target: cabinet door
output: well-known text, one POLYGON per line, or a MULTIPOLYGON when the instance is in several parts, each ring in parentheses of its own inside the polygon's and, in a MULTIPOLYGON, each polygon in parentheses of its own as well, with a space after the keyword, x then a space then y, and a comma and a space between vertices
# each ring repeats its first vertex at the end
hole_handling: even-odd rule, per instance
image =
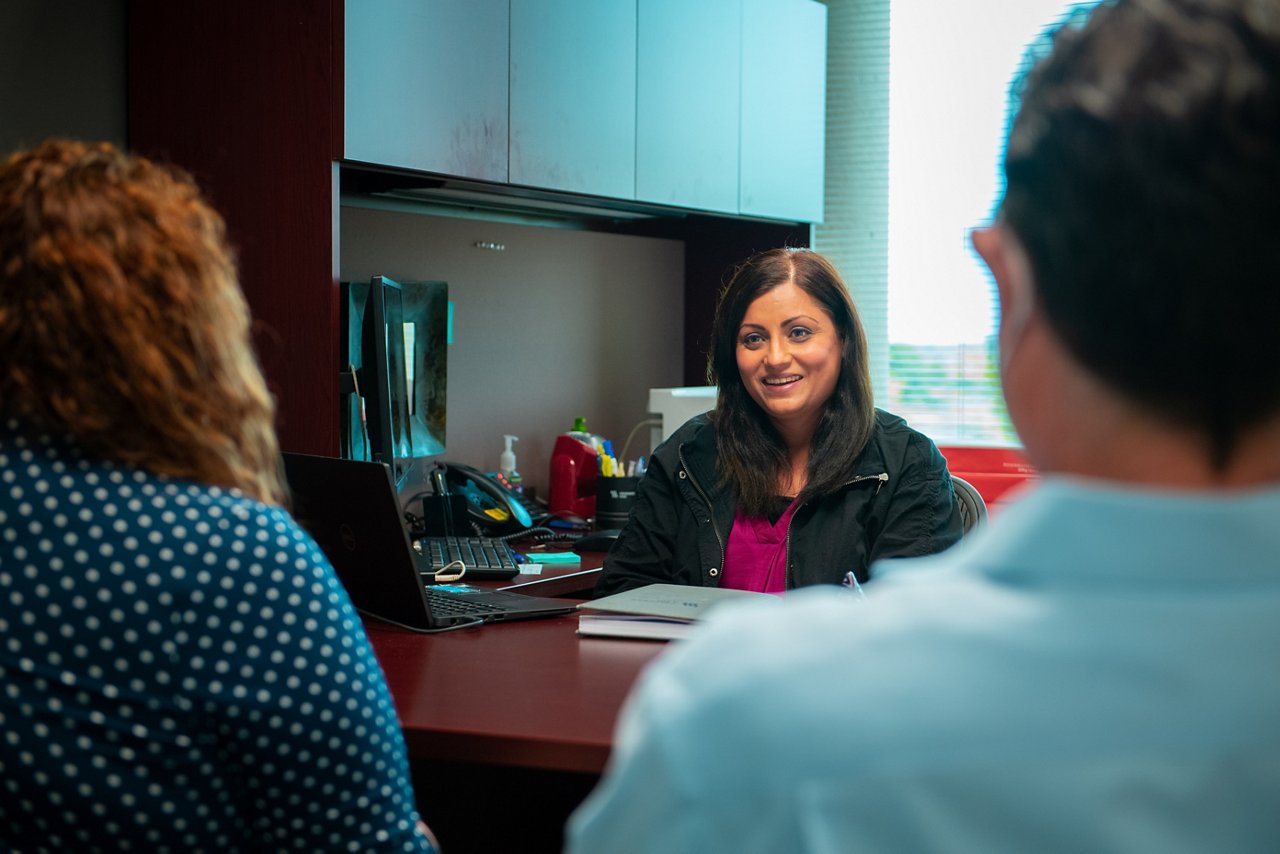
POLYGON ((346 0, 344 44, 345 66, 345 159, 499 182, 508 181, 508 71, 509 13, 507 0, 346 0))
POLYGON ((636 191, 639 200, 683 207, 731 213, 738 213, 741 29, 742 0, 638 0, 636 191))
POLYGON ((740 213, 794 221, 821 222, 823 215, 824 129, 826 53, 826 6, 812 0, 743 0, 742 111, 740 213))
POLYGON ((623 199, 635 198, 636 0, 511 0, 510 183, 623 199))

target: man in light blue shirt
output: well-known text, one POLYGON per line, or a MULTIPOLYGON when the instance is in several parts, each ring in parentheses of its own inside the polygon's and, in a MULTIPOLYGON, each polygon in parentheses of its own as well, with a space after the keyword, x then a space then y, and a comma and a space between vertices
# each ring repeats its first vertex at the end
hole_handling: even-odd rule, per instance
POLYGON ((1002 380, 1012 419, 1044 481, 980 532, 945 554, 882 567, 865 600, 830 589, 792 593, 781 609, 746 606, 723 612, 650 668, 623 714, 612 764, 602 784, 569 824, 569 848, 574 852, 1280 851, 1280 332, 1280 1, 1272 0, 1116 0, 1064 29, 1025 83, 1005 158, 1007 189, 996 225, 972 235, 999 288, 1002 380))

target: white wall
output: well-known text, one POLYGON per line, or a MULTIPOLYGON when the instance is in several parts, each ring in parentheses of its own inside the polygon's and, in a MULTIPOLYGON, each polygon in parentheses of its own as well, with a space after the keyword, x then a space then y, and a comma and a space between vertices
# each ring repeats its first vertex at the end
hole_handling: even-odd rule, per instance
MULTIPOLYGON (((445 279, 454 307, 454 341, 448 356, 448 416, 445 458, 496 470, 504 432, 517 435, 518 467, 526 482, 546 496, 550 456, 556 435, 570 429, 575 415, 586 416, 589 429, 613 440, 617 452, 633 427, 645 418, 650 387, 680 386, 683 369, 683 244, 677 241, 347 207, 341 208, 340 275, 346 281, 382 274, 397 280, 445 279), (477 242, 503 245, 502 252, 475 247, 477 242)), ((641 429, 630 454, 647 453, 648 431, 641 429)))

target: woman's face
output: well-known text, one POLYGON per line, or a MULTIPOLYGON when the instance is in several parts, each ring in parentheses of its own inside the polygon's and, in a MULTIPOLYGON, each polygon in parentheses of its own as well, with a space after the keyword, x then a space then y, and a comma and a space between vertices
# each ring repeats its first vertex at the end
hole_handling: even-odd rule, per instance
POLYGON ((840 373, 843 342, 829 313, 808 294, 791 281, 760 295, 748 307, 738 331, 736 351, 738 369, 747 391, 785 437, 806 440, 812 436, 827 402, 834 392, 840 373))

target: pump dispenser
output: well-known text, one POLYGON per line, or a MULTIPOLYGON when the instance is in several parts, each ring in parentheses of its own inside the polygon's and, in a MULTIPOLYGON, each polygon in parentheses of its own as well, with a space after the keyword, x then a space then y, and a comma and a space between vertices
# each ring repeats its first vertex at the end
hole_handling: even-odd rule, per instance
POLYGON ((598 444, 595 436, 588 431, 586 425, 586 420, 584 416, 575 416, 573 429, 566 434, 595 448, 598 444))
POLYGON ((518 488, 521 483, 521 478, 516 467, 516 456, 512 448, 512 443, 519 440, 517 436, 506 434, 504 436, 505 446, 499 458, 499 470, 513 487, 518 488))

